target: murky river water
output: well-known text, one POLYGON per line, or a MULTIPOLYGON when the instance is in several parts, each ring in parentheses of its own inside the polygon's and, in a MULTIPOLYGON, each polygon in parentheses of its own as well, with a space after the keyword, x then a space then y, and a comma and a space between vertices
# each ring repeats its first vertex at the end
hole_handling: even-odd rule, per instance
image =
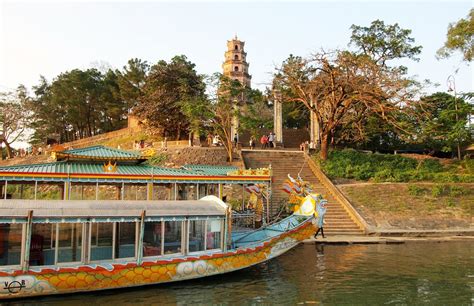
POLYGON ((453 242, 451 243, 414 243, 395 245, 302 245, 274 260, 248 269, 220 276, 172 284, 104 292, 16 301, 15 305, 45 304, 54 305, 123 305, 211 304, 230 305, 277 304, 291 305, 307 303, 332 305, 337 304, 379 305, 386 304, 474 305, 474 244, 466 242, 453 242))

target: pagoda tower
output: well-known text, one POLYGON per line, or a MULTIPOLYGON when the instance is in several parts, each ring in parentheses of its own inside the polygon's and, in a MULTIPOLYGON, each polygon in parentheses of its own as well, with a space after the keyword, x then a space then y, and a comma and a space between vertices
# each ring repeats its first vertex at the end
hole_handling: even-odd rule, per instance
POLYGON ((245 42, 241 41, 235 35, 235 38, 231 40, 227 41, 227 50, 225 53, 225 60, 222 66, 223 70, 223 74, 231 79, 240 81, 244 86, 251 87, 251 76, 248 72, 249 65, 246 60, 246 56, 247 54, 244 50, 245 42))
MULTIPOLYGON (((239 40, 236 35, 233 40, 227 40, 227 50, 225 53, 225 60, 222 65, 223 71, 223 75, 233 80, 237 80, 246 87, 251 87, 251 76, 248 72, 249 65, 246 60, 246 56, 247 54, 244 50, 245 42, 239 40)), ((232 138, 236 134, 238 135, 239 122, 238 117, 234 117, 232 123, 231 132, 232 138)), ((247 101, 241 100, 234 106, 238 109, 240 103, 244 103, 247 101)))

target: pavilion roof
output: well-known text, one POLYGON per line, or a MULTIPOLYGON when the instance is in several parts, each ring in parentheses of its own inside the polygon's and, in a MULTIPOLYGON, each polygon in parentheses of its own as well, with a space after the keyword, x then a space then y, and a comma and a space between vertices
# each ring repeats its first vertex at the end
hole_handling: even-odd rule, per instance
POLYGON ((200 173, 204 175, 227 175, 229 172, 237 170, 238 168, 234 166, 218 165, 219 166, 207 165, 186 165, 181 168, 183 169, 195 172, 196 173, 200 173))
POLYGON ((145 164, 127 163, 120 164, 116 163, 83 160, 79 161, 63 160, 50 163, 8 166, 0 167, 0 180, 11 181, 52 181, 59 182, 68 180, 78 182, 109 182, 113 183, 122 182, 135 182, 144 183, 152 181, 155 182, 207 182, 236 183, 270 181, 272 176, 268 173, 236 174, 240 170, 236 167, 228 166, 188 165, 180 169, 153 166, 145 164))
POLYGON ((121 150, 100 145, 95 146, 68 150, 58 152, 54 152, 57 160, 62 160, 66 159, 71 160, 93 160, 102 161, 106 160, 121 161, 143 161, 147 159, 138 152, 121 150))

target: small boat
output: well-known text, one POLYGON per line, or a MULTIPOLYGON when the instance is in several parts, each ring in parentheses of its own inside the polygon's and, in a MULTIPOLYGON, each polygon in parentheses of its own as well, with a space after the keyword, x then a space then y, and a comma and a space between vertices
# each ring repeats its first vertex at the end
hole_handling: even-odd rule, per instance
POLYGON ((294 213, 278 222, 255 230, 239 232, 231 229, 231 209, 217 197, 210 195, 199 200, 161 201, 45 200, 0 200, 0 299, 4 299, 84 292, 149 285, 179 281, 226 273, 249 267, 279 256, 314 234, 315 228, 312 222, 314 205, 304 213, 294 213))

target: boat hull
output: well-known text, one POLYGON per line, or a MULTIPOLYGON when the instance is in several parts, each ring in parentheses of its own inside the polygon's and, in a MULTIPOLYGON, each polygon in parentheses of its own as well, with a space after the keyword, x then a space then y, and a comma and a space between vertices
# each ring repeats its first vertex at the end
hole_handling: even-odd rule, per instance
POLYGON ((141 286, 179 281, 226 273, 246 268, 266 261, 276 257, 291 249, 315 233, 315 228, 309 219, 292 230, 250 248, 241 248, 224 252, 209 254, 192 255, 167 259, 159 259, 152 261, 146 260, 139 264, 135 262, 121 263, 106 263, 83 265, 75 267, 44 267, 36 269, 31 268, 27 273, 22 271, 0 272, 0 299, 6 299, 58 294, 74 293, 141 286))

